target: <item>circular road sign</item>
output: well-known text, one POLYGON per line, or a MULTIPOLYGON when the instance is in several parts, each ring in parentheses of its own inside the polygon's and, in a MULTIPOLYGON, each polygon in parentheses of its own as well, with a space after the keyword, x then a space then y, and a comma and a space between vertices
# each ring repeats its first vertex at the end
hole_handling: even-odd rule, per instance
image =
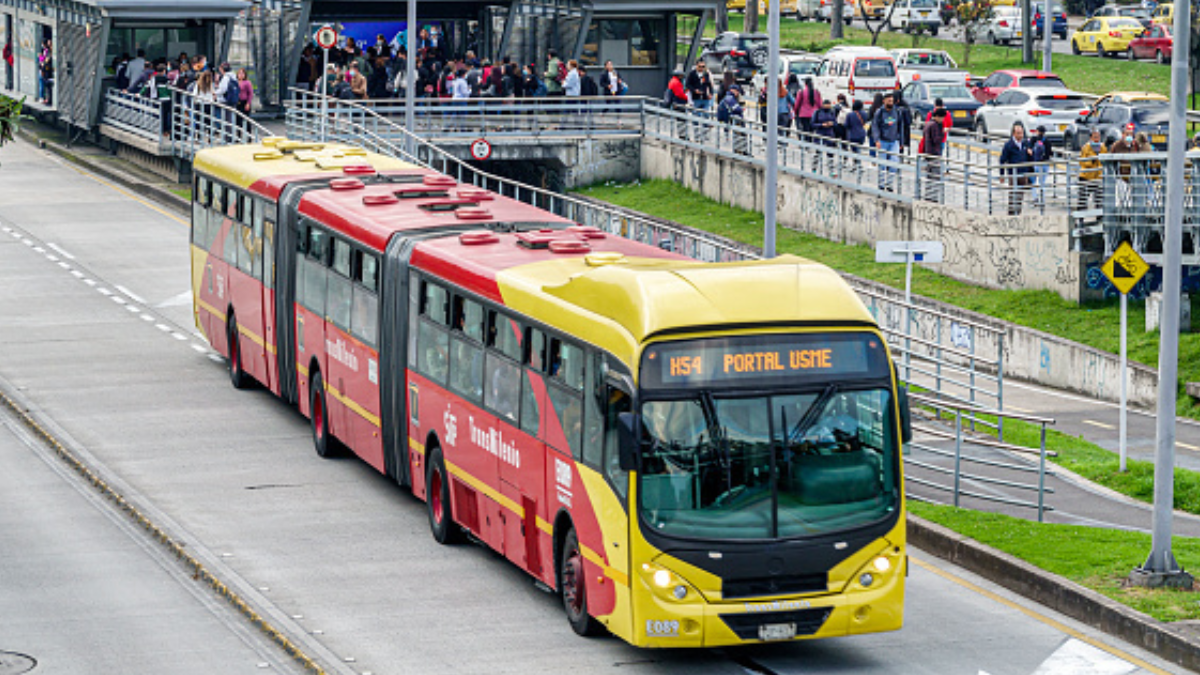
POLYGON ((481 138, 472 142, 470 148, 470 153, 473 159, 480 161, 486 160, 490 157, 492 150, 490 143, 485 139, 481 138))
POLYGON ((332 26, 324 26, 317 31, 315 38, 317 45, 323 49, 331 49, 336 45, 338 37, 337 31, 332 26))

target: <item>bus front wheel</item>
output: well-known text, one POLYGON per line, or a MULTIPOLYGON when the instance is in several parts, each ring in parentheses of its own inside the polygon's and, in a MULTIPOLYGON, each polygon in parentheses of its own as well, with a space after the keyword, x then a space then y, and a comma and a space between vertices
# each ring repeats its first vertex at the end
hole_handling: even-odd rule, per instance
POLYGON ((432 536, 439 544, 446 545, 458 543, 463 540, 463 531, 453 522, 449 482, 440 448, 434 446, 431 450, 427 463, 426 486, 426 502, 432 536))
POLYGON ((332 437, 329 427, 326 399, 321 372, 315 372, 310 382, 309 401, 311 426, 315 450, 321 458, 330 458, 337 455, 337 440, 332 437))
POLYGON ((571 528, 565 538, 561 554, 560 571, 560 589, 566 615, 573 630, 580 636, 599 636, 604 630, 603 626, 588 614, 586 586, 586 576, 583 558, 575 531, 571 528))
POLYGON ((229 355, 228 360, 229 374, 232 386, 237 389, 244 389, 250 387, 250 377, 245 371, 242 364, 238 327, 235 315, 231 314, 228 321, 228 349, 229 355))

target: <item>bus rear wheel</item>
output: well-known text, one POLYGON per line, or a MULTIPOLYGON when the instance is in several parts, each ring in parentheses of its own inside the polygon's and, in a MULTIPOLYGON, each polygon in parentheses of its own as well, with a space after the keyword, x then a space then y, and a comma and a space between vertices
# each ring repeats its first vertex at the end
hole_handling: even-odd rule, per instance
POLYGON ((323 458, 331 458, 338 455, 338 441, 330 434, 326 397, 320 372, 315 372, 311 380, 309 393, 310 415, 314 447, 318 455, 323 458))
POLYGON ((562 548, 559 573, 561 594, 568 621, 574 631, 581 636, 594 636, 602 634, 604 630, 603 626, 588 614, 584 561, 575 531, 572 529, 567 532, 562 548))
POLYGON ((236 389, 244 389, 250 387, 251 379, 242 366, 240 342, 236 317, 231 314, 228 323, 228 348, 229 352, 228 365, 231 384, 236 389))
POLYGON ((460 543, 464 538, 463 531, 453 522, 449 482, 441 450, 437 447, 432 447, 427 463, 426 484, 426 502, 432 536, 439 544, 446 545, 460 543))

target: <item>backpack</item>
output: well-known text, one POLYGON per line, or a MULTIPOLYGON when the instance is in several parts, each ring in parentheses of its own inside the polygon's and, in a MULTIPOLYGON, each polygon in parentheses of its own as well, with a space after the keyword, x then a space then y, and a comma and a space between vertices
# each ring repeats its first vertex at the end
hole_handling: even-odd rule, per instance
POLYGON ((723 99, 717 109, 717 113, 716 117, 719 122, 730 122, 732 115, 725 99, 723 99))
POLYGON ((557 82, 560 84, 564 84, 568 74, 568 70, 566 64, 560 60, 558 64, 558 71, 557 82))
POLYGON ((240 89, 237 80, 230 75, 226 74, 227 85, 223 97, 223 103, 230 107, 236 107, 239 101, 240 89))

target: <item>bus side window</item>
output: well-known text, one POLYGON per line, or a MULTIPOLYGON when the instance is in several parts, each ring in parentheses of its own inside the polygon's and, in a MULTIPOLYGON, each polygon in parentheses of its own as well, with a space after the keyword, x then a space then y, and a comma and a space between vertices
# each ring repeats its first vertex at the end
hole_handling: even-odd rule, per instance
POLYGON ((606 386, 604 441, 604 461, 605 473, 613 486, 622 499, 626 498, 628 491, 628 473, 620 468, 620 461, 618 423, 618 418, 621 413, 632 411, 632 400, 629 394, 620 389, 610 386, 606 386))
POLYGON ((495 350, 514 361, 520 361, 522 354, 520 344, 520 331, 519 324, 506 316, 496 311, 490 311, 488 315, 487 330, 487 346, 495 350))
POLYGON ((208 207, 211 201, 211 184, 206 177, 197 175, 193 195, 192 226, 192 242, 197 246, 208 250, 211 246, 209 234, 209 222, 208 207))
POLYGON ((535 391, 533 387, 534 383, 538 384, 540 390, 545 391, 545 384, 541 375, 527 367, 523 371, 521 392, 520 423, 521 429, 530 435, 537 436, 540 430, 540 409, 535 391))
POLYGON ((340 239, 332 239, 332 273, 328 275, 328 290, 327 313, 329 318, 339 329, 349 332, 351 320, 352 290, 352 283, 349 278, 351 254, 351 248, 348 242, 340 239))
POLYGON ((232 267, 236 267, 238 263, 238 253, 240 233, 240 226, 235 222, 231 222, 226 232, 223 247, 223 259, 232 267))
POLYGON ((587 371, 584 392, 584 417, 583 462, 593 468, 600 469, 602 465, 604 443, 603 439, 604 421, 603 417, 605 389, 604 377, 601 367, 603 356, 597 352, 592 352, 587 360, 587 371))
POLYGON ((546 355, 547 347, 545 335, 542 331, 528 326, 525 330, 523 344, 524 348, 523 361, 531 368, 539 372, 544 372, 546 368, 546 355))
POLYGON ((442 286, 426 281, 422 281, 422 290, 420 313, 443 327, 448 325, 448 293, 442 286))
POLYGON ((358 339, 371 346, 376 346, 378 319, 378 298, 376 293, 378 260, 374 255, 355 250, 354 254, 356 259, 354 270, 355 275, 353 293, 351 325, 351 332, 358 339))
POLYGON ((581 390, 583 386, 583 375, 584 367, 582 350, 576 346, 553 338, 550 342, 550 373, 553 378, 577 390, 581 390))

